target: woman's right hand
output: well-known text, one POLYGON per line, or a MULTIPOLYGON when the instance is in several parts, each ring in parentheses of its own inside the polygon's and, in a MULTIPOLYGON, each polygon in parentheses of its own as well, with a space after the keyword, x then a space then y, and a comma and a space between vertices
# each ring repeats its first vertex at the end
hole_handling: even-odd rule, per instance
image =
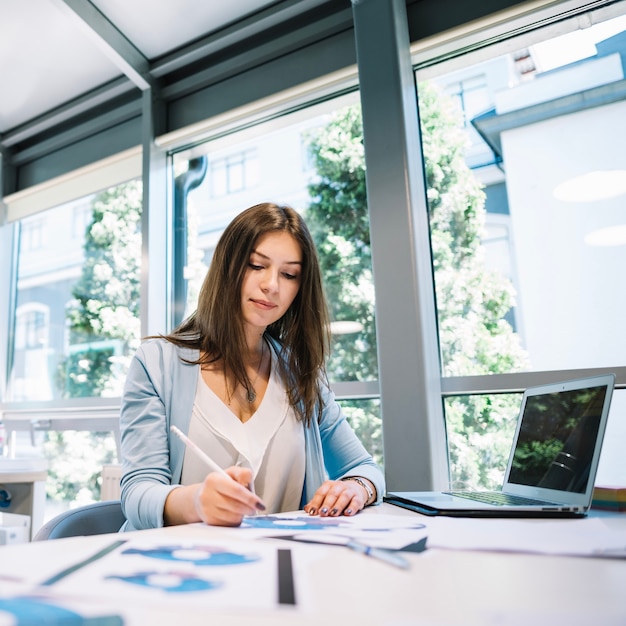
POLYGON ((195 509, 201 521, 211 525, 228 526, 236 526, 240 525, 244 516, 255 514, 266 509, 263 503, 249 488, 252 483, 253 477, 252 472, 249 468, 234 466, 226 469, 227 476, 217 472, 211 472, 197 488, 194 498, 195 509))

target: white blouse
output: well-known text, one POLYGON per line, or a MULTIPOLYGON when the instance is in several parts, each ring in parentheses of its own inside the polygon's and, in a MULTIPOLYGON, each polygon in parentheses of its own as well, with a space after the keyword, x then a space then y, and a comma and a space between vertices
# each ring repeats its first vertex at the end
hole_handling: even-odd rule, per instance
MULTIPOLYGON (((237 465, 252 468, 255 491, 267 507, 265 513, 294 511, 300 508, 304 482, 305 466, 305 442, 303 425, 289 404, 286 391, 276 371, 274 353, 272 357, 271 370, 267 388, 259 406, 250 419, 243 423, 207 385, 199 372, 188 436, 210 457, 223 468, 237 465)), ((207 466, 188 448, 184 457, 181 480, 181 484, 186 485, 202 482, 207 474, 207 466)))

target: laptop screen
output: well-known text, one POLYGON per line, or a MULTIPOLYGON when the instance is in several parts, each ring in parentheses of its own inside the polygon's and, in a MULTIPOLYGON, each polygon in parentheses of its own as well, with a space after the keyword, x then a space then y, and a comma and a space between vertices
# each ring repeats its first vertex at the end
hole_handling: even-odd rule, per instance
POLYGON ((508 483, 584 494, 587 488, 608 386, 597 386, 528 396, 524 408, 517 441, 511 462, 508 483))

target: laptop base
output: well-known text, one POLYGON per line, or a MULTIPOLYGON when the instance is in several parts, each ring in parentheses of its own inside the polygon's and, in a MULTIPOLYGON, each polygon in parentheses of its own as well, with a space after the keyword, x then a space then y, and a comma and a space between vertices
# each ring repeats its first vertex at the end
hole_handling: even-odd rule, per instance
POLYGON ((544 509, 537 510, 503 509, 496 507, 485 509, 459 509, 431 508, 424 504, 414 502, 397 494, 388 494, 383 497, 384 502, 428 516, 466 517, 479 518, 581 518, 586 516, 586 511, 575 511, 559 510, 551 511, 544 509))

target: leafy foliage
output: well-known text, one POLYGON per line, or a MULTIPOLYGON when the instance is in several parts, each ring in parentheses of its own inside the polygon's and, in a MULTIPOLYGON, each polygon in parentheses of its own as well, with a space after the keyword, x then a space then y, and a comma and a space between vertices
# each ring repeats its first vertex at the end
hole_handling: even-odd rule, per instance
POLYGON ((76 505, 87 504, 100 499, 101 486, 101 473, 103 464, 116 462, 117 454, 115 441, 110 433, 103 433, 79 431, 48 431, 43 447, 43 451, 49 463, 48 476, 46 482, 46 495, 50 500, 67 503, 72 502, 76 505))
MULTIPOLYGON (((517 336, 504 317, 514 304, 514 291, 509 281, 486 268, 481 245, 485 223, 484 192, 465 162, 466 137, 452 102, 431 83, 420 84, 420 114, 428 196, 431 237, 442 361, 445 376, 509 372, 521 368, 526 358, 517 336)), ((318 247, 333 319, 358 321, 364 329, 357 335, 335 336, 328 367, 335 380, 364 380, 377 378, 375 320, 363 142, 360 109, 355 105, 335 113, 329 123, 310 134, 309 145, 318 177, 308 188, 312 199, 307 211, 307 219, 318 247)), ((500 483, 510 443, 518 401, 515 396, 460 396, 445 401, 452 484, 490 487, 500 483)), ((364 442, 379 461, 382 457, 381 425, 377 407, 368 402, 345 408, 348 417, 364 442)))
MULTIPOLYGON (((140 281, 141 241, 140 222, 142 202, 141 182, 133 181, 104 191, 95 196, 92 205, 92 219, 86 233, 84 248, 85 257, 81 275, 72 292, 74 300, 67 306, 66 315, 70 333, 70 351, 57 372, 59 388, 64 390, 65 397, 90 397, 119 396, 132 352, 139 345, 140 325, 140 281)), ((100 475, 103 464, 116 461, 116 447, 111 433, 65 432, 49 432, 43 450, 50 464, 46 490, 49 498, 67 501, 86 501, 100 498, 100 475)))
POLYGON ((351 106, 338 113, 329 124, 316 130, 309 138, 309 146, 317 174, 317 180, 309 185, 310 203, 307 210, 306 217, 318 250, 333 321, 351 321, 361 323, 363 330, 357 334, 335 335, 332 354, 328 366, 335 380, 370 380, 378 375, 374 310, 374 295, 372 273, 369 221, 366 200, 365 166, 360 109, 351 106))
MULTIPOLYGON (((369 223, 366 198, 365 164, 360 111, 357 107, 349 107, 336 114, 329 124, 313 131, 308 139, 310 151, 317 175, 316 180, 309 185, 310 202, 305 216, 318 250, 332 321, 337 322, 357 322, 363 330, 355 333, 333 335, 332 351, 327 365, 334 381, 363 381, 378 378, 373 285, 369 223)), ((382 434, 379 401, 367 400, 356 403, 343 403, 343 410, 365 446, 376 459, 382 463, 382 434)))
POLYGON ((133 181, 98 194, 93 201, 91 222, 87 230, 84 247, 85 257, 81 276, 72 291, 74 299, 67 307, 66 316, 70 329, 71 356, 63 363, 59 375, 66 397, 83 397, 105 395, 120 395, 129 352, 138 345, 139 332, 141 240, 140 224, 142 193, 140 182, 133 181))

